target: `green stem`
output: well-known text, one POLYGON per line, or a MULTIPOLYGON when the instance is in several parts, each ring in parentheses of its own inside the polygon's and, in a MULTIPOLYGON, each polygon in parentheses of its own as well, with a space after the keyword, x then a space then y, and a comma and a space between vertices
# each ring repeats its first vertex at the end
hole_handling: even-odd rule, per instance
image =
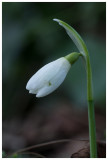
MULTIPOLYGON (((87 50, 85 50, 86 54, 85 58, 82 54, 82 56, 85 60, 86 64, 87 80, 87 92, 88 108, 88 115, 89 125, 89 129, 90 145, 90 157, 92 158, 96 158, 97 156, 97 152, 96 137, 95 119, 94 104, 93 96, 92 81, 92 73, 91 68, 89 55, 87 50)), ((80 55, 81 57, 81 54, 76 52, 74 52, 70 54, 65 57, 72 65, 79 57, 80 55)))
POLYGON ((95 117, 94 104, 93 96, 92 81, 92 72, 91 70, 90 59, 88 55, 86 58, 87 75, 87 92, 88 108, 88 114, 89 126, 89 130, 90 146, 90 157, 92 158, 96 158, 97 156, 97 152, 96 137, 95 117))
POLYGON ((94 105, 93 101, 88 101, 88 110, 89 124, 89 130, 90 144, 90 157, 92 158, 96 158, 97 156, 97 149, 96 140, 96 136, 95 121, 94 106, 94 105))

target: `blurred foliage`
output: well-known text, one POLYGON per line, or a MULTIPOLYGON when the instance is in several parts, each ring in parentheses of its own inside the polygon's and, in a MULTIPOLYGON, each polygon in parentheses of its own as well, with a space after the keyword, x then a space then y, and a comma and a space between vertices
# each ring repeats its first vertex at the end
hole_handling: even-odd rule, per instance
POLYGON ((21 153, 17 154, 17 153, 10 155, 6 157, 2 157, 5 158, 42 158, 44 157, 39 154, 32 152, 26 152, 28 153, 24 152, 26 153, 21 153))
POLYGON ((5 158, 6 156, 6 155, 5 151, 2 151, 2 158, 5 158))
POLYGON ((106 90, 106 22, 106 2, 81 2, 77 3, 73 2, 57 2, 47 2, 43 3, 39 2, 31 2, 27 3, 23 2, 3 2, 2 5, 3 19, 2 25, 3 33, 2 40, 3 48, 3 54, 2 58, 3 62, 2 73, 3 77, 3 119, 10 118, 14 116, 23 116, 31 110, 32 110, 35 104, 43 107, 45 106, 47 107, 41 109, 48 111, 54 107, 57 101, 65 99, 78 106, 82 106, 82 110, 86 104, 86 75, 84 65, 81 58, 73 65, 67 77, 62 85, 55 92, 48 96, 44 98, 40 99, 35 98, 35 95, 30 95, 25 88, 27 82, 32 75, 40 68, 47 63, 56 59, 62 56, 65 56, 73 51, 77 51, 77 49, 71 40, 62 28, 56 23, 51 19, 57 18, 62 20, 73 26, 81 35, 86 43, 89 51, 92 65, 93 75, 94 94, 96 107, 100 107, 101 109, 105 109, 106 90))

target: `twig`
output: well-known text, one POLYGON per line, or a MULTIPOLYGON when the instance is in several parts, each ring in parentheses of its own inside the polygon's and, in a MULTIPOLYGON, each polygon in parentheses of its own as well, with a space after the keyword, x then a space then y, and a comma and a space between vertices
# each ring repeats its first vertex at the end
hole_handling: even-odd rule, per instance
POLYGON ((16 154, 20 152, 22 152, 36 148, 38 148, 46 146, 60 143, 64 143, 72 141, 89 141, 87 140, 77 140, 67 139, 63 139, 61 140, 55 140, 50 142, 46 142, 44 143, 38 144, 28 147, 27 147, 23 149, 21 149, 15 152, 14 154, 16 154))

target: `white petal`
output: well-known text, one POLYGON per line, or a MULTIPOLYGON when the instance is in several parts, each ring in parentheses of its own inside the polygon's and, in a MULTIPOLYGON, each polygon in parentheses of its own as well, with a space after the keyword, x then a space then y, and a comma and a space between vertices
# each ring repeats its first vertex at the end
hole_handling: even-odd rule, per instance
POLYGON ((62 65, 64 66, 61 66, 56 74, 57 75, 53 75, 55 76, 51 78, 53 79, 50 79, 49 84, 50 82, 50 85, 46 84, 48 85, 44 87, 39 90, 38 91, 36 97, 42 97, 47 95, 51 93, 59 87, 64 80, 69 70, 70 66, 70 63, 68 66, 65 62, 65 64, 62 65))
POLYGON ((45 84, 56 75, 60 69, 61 68, 64 66, 68 68, 69 66, 70 68, 70 65, 68 61, 63 57, 58 59, 57 60, 50 63, 46 65, 36 72, 30 79, 27 84, 26 89, 31 90, 36 90, 43 87, 44 85, 45 87, 45 84))
POLYGON ((43 97, 49 94, 51 90, 51 87, 47 86, 46 86, 42 88, 37 92, 36 97, 43 97))
POLYGON ((30 90, 29 93, 36 94, 37 94, 38 90, 30 90))
POLYGON ((42 97, 47 95, 54 91, 54 90, 60 86, 60 85, 64 80, 71 66, 69 62, 63 57, 57 60, 50 63, 41 68, 39 71, 34 74, 28 82, 26 88, 27 89, 31 91, 29 92, 35 94, 37 93, 36 97, 42 97))

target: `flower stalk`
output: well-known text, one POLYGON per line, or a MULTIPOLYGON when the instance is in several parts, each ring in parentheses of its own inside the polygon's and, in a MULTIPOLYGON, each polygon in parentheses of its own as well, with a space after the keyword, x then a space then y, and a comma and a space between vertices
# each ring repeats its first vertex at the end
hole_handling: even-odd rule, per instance
POLYGON ((87 92, 88 108, 88 114, 89 126, 89 130, 90 146, 90 157, 93 158, 97 158, 97 151, 96 136, 96 131, 95 116, 94 103, 93 94, 92 79, 92 74, 90 60, 89 56, 88 55, 86 62, 87 62, 86 66, 87 70, 87 92))
POLYGON ((87 81, 87 93, 88 109, 88 114, 89 126, 89 130, 90 146, 90 157, 92 158, 96 158, 97 156, 97 152, 96 135, 96 130, 95 119, 94 102, 93 96, 92 79, 92 72, 91 67, 90 60, 87 48, 82 38, 81 37, 71 26, 64 22, 58 19, 54 19, 54 21, 58 22, 66 31, 67 33, 73 41, 77 47, 80 52, 81 56, 84 58, 86 65, 87 81))

